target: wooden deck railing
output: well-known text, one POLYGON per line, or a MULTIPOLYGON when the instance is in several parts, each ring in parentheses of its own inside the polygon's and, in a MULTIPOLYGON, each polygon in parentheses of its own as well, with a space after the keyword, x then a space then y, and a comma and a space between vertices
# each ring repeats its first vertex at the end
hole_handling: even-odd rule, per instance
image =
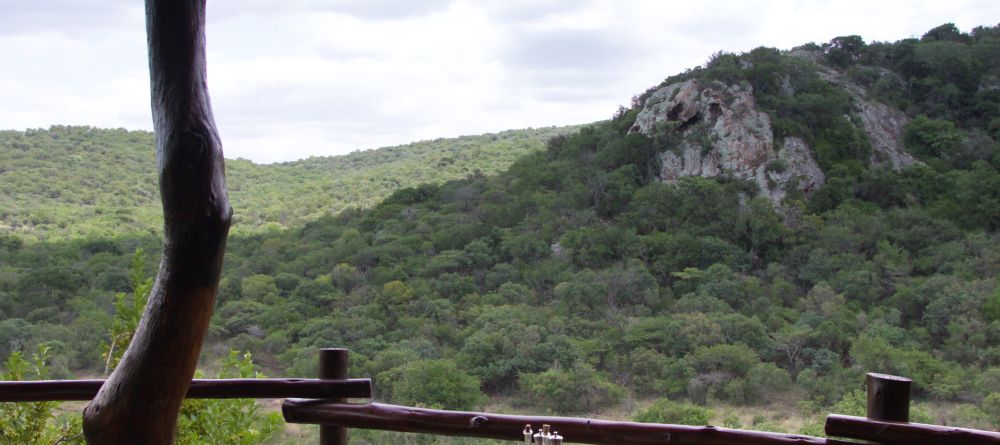
MULTIPOLYGON (((852 444, 854 439, 887 445, 910 444, 943 445, 1000 445, 1000 433, 935 425, 909 423, 910 380, 900 377, 870 373, 866 377, 868 401, 866 418, 831 414, 826 419, 825 432, 830 438, 713 427, 625 422, 580 418, 514 415, 436 410, 376 403, 347 403, 346 399, 372 398, 371 379, 347 379, 348 353, 346 349, 324 349, 320 351, 319 379, 194 379, 186 396, 190 398, 286 398, 281 407, 286 422, 321 425, 320 445, 348 445, 348 428, 355 428, 485 438, 524 442, 523 428, 530 423, 535 429, 547 424, 560 433, 567 443, 632 445, 670 444, 717 445, 852 444)), ((100 380, 0 382, 0 402, 71 400, 90 400, 104 381, 100 380)))
MULTIPOLYGON (((719 428, 711 426, 699 427, 692 426, 610 421, 581 418, 530 416, 436 410, 376 403, 358 404, 317 401, 287 400, 281 405, 286 422, 297 423, 336 425, 345 427, 441 435, 486 438, 524 442, 522 431, 526 424, 538 429, 544 424, 565 437, 565 443, 640 445, 678 444, 705 445, 771 445, 835 443, 826 439, 797 435, 719 428)), ((341 445, 334 442, 321 445, 341 445)))
POLYGON ((860 417, 832 414, 827 417, 825 429, 826 434, 833 436, 849 437, 884 444, 921 444, 954 445, 1000 444, 1000 433, 927 424, 883 421, 860 417))

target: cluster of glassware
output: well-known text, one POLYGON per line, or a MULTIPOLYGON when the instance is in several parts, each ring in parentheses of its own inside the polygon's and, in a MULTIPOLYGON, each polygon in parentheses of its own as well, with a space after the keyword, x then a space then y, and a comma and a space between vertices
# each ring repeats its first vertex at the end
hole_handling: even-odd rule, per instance
POLYGON ((563 437, 556 432, 551 432, 550 424, 543 424, 541 429, 536 432, 533 432, 530 424, 526 424, 523 432, 525 444, 544 445, 563 445, 563 437))

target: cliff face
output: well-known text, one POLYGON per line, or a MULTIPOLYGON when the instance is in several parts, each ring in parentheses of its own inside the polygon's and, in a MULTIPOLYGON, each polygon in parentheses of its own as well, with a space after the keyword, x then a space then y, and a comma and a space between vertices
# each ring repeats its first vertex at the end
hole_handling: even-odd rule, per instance
MULTIPOLYGON (((678 138, 676 147, 658 154, 660 180, 669 183, 683 177, 696 176, 709 177, 724 176, 752 181, 759 186, 760 194, 779 206, 790 191, 796 190, 807 196, 824 185, 826 177, 816 161, 814 152, 801 138, 791 137, 775 140, 770 117, 758 107, 751 87, 747 85, 727 85, 720 82, 690 79, 660 87, 646 100, 629 132, 653 136, 667 132, 678 138)), ((819 73, 822 79, 850 95, 859 121, 872 146, 871 165, 900 169, 917 162, 904 148, 902 142, 903 127, 908 121, 904 113, 885 104, 867 99, 865 90, 834 70, 822 66, 819 73)), ((781 94, 796 94, 789 84, 781 94)))
POLYGON ((758 109, 752 90, 748 86, 728 85, 717 82, 707 83, 694 79, 661 87, 649 97, 630 131, 652 136, 658 131, 673 131, 681 137, 677 150, 664 151, 658 155, 660 180, 670 183, 681 177, 694 176, 711 177, 724 176, 753 181, 759 186, 760 193, 779 205, 790 187, 797 187, 806 194, 824 184, 825 177, 802 140, 797 138, 787 138, 776 146, 769 116, 758 109))

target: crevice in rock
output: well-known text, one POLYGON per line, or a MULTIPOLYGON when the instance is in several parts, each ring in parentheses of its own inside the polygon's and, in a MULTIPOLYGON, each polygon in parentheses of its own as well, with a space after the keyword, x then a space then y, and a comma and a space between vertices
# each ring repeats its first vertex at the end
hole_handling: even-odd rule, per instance
POLYGON ((700 112, 695 114, 686 120, 677 127, 676 132, 680 133, 684 131, 691 126, 695 124, 699 121, 701 116, 700 112))
POLYGON ((709 119, 714 122, 716 120, 723 114, 720 104, 716 103, 712 103, 709 107, 710 118, 709 119))
POLYGON ((683 112, 684 108, 684 103, 677 103, 667 114, 667 119, 673 121, 678 119, 679 115, 683 112))

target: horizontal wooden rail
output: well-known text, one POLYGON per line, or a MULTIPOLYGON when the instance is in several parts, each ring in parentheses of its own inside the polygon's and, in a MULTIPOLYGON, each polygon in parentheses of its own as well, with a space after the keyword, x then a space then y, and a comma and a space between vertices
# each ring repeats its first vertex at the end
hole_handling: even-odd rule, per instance
POLYGON ((345 427, 457 436, 488 438, 504 440, 523 441, 522 429, 529 423, 536 429, 546 423, 564 437, 566 443, 641 445, 666 444, 687 445, 773 445, 796 444, 844 444, 848 442, 796 435, 720 428, 711 426, 704 427, 611 421, 577 418, 511 415, 435 410, 375 403, 365 404, 335 403, 318 400, 286 400, 281 407, 286 422, 341 426, 345 427))
POLYGON ((826 435, 873 441, 885 444, 969 445, 1000 445, 1000 433, 944 426, 915 423, 879 421, 861 417, 832 414, 826 418, 825 431, 826 435))
MULTIPOLYGON (((316 379, 276 379, 193 379, 187 393, 186 398, 210 398, 214 399, 237 398, 287 398, 291 397, 314 398, 370 398, 372 394, 371 379, 320 380, 316 379)), ((90 401, 97 393, 104 381, 100 379, 87 380, 23 381, 0 381, 0 402, 63 401, 90 401)))

